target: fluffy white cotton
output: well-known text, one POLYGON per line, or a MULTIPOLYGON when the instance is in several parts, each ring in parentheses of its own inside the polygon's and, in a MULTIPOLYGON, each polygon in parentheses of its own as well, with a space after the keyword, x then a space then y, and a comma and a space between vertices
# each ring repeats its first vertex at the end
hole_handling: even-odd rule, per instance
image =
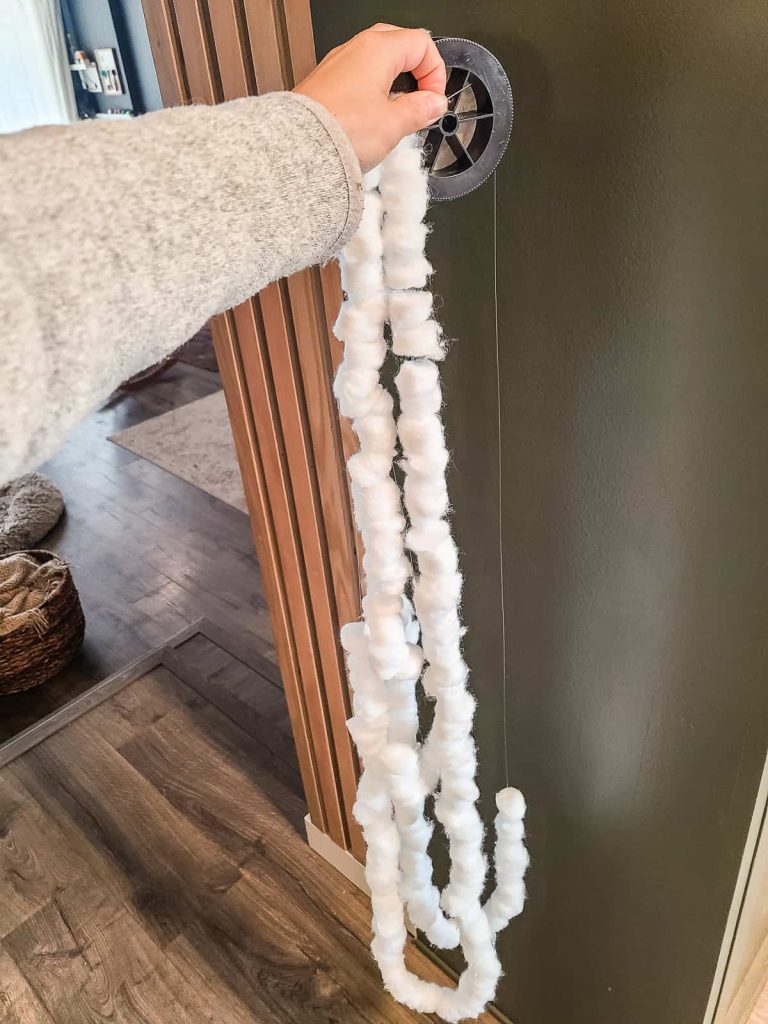
POLYGON ((523 843, 525 802, 517 789, 498 793, 493 857, 497 886, 484 906, 481 902, 487 871, 482 822, 477 811, 476 754, 472 733, 475 700, 467 690, 468 672, 460 647, 464 632, 459 613, 463 581, 447 515, 450 506, 445 478, 448 456, 440 414, 442 396, 437 361, 444 356, 439 325, 432 317, 433 301, 426 284, 432 269, 425 256, 427 190, 418 143, 407 139, 364 181, 365 205, 360 227, 342 255, 342 284, 347 295, 334 328, 345 349, 334 387, 342 413, 352 418, 361 448, 348 462, 355 516, 362 539, 366 594, 362 603, 363 620, 343 626, 341 634, 353 698, 349 727, 363 764, 354 811, 367 843, 366 877, 371 890, 374 936, 371 945, 386 987, 396 998, 419 1012, 434 1013, 451 1022, 477 1016, 494 994, 501 969, 494 947, 496 933, 523 908, 528 857, 523 843), (461 945, 467 966, 455 988, 424 982, 404 967, 405 913, 440 949, 461 945), (447 836, 451 860, 449 882, 441 893, 435 885, 428 849, 434 825, 425 818, 425 799, 435 797, 435 817, 447 836), (395 379, 401 415, 395 424, 392 397, 380 381, 388 320, 393 354, 403 359, 395 379), (419 680, 434 703, 433 727, 420 745, 416 686, 419 680), (392 473, 399 438, 404 481, 401 492, 392 473), (413 604, 404 596, 411 585, 413 604))

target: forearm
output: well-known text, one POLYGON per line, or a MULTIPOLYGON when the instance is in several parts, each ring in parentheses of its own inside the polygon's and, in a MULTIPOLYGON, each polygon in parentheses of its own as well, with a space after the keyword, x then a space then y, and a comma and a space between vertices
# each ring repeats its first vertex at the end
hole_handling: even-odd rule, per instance
POLYGON ((333 256, 356 226, 361 206, 359 166, 345 135, 318 105, 285 93, 210 107, 176 108, 127 122, 105 122, 34 130, 0 140, 0 485, 49 456, 72 427, 124 379, 178 347, 213 314, 237 304, 274 279, 333 256))

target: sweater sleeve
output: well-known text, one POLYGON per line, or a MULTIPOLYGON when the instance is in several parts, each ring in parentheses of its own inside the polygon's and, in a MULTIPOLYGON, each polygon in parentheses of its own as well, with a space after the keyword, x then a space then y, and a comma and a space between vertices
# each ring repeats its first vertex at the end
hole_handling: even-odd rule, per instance
POLYGON ((51 456, 73 427, 125 379, 179 347, 214 314, 239 303, 271 281, 334 256, 356 228, 362 210, 361 169, 345 133, 320 104, 292 93, 276 93, 210 107, 196 106, 168 109, 125 122, 97 121, 62 127, 38 128, 0 138, 0 486, 51 456))

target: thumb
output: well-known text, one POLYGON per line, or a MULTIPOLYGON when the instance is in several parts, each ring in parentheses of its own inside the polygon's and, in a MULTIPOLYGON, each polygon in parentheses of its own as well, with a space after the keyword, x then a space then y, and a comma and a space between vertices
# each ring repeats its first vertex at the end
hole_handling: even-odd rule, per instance
POLYGON ((396 123, 402 137, 421 130, 442 116, 447 108, 447 100, 444 94, 423 90, 405 93, 391 101, 396 123))

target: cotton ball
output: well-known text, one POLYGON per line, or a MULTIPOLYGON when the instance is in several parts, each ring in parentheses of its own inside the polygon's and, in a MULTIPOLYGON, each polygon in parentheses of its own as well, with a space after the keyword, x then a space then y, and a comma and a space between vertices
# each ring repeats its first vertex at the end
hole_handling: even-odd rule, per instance
POLYGON ((391 459, 387 454, 360 451, 354 454, 348 461, 348 469, 351 479, 357 486, 362 488, 374 486, 383 478, 389 475, 391 467, 391 459))
POLYGON ((393 940, 399 943, 405 941, 403 915, 402 906, 396 891, 381 891, 377 886, 371 894, 376 922, 377 937, 393 940))
POLYGON ((420 1013, 434 1013, 444 987, 420 979, 409 973, 402 962, 393 963, 389 960, 380 965, 382 972, 382 979, 387 990, 400 1002, 420 1013))
POLYGON ((440 451, 444 448, 444 439, 442 423, 436 416, 426 416, 401 414, 397 423, 397 430, 406 453, 412 450, 419 451, 423 458, 429 458, 432 453, 440 451))
POLYGON ((442 781, 442 792, 448 795, 450 799, 472 802, 476 801, 479 797, 479 790, 475 782, 473 777, 463 778, 457 778, 454 774, 448 775, 444 773, 442 781))
MULTIPOLYGON (((437 382, 434 387, 427 391, 417 393, 412 395, 400 393, 401 410, 403 414, 416 416, 422 419, 431 417, 437 420, 442 404, 442 392, 437 382)), ((431 365, 435 364, 430 360, 431 365)))
MULTIPOLYGON (((423 652, 420 647, 413 643, 407 643, 408 653, 400 673, 404 679, 417 680, 421 674, 424 662, 423 652)), ((408 636, 408 627, 406 627, 406 641, 408 636)))
POLYGON ((382 335, 370 340, 360 341, 348 346, 343 365, 345 370, 351 371, 361 369, 378 371, 386 357, 387 349, 387 344, 382 335))
POLYGON ((386 738, 379 729, 355 715, 346 721, 347 728, 356 746, 363 756, 369 757, 377 755, 383 748, 386 738))
POLYGON ((381 257, 382 248, 381 223, 383 214, 381 197, 377 192, 367 189, 364 195, 362 215, 358 229, 345 247, 342 256, 342 262, 374 262, 381 257))
POLYGON ((358 497, 367 521, 373 524, 387 522, 400 515, 401 505, 399 491, 394 481, 388 476, 381 480, 374 487, 358 488, 359 493, 358 497))
POLYGON ((363 559, 363 567, 369 577, 377 576, 377 589, 393 596, 400 592, 409 574, 409 565, 406 559, 401 556, 386 559, 378 558, 371 551, 367 551, 363 559))
POLYGON ((392 349, 396 355, 406 357, 426 357, 439 360, 444 358, 445 353, 441 343, 441 332, 438 324, 432 319, 419 325, 410 327, 392 327, 392 349))
POLYGON ((401 600, 399 595, 394 597, 374 592, 363 597, 362 602, 363 613, 366 618, 384 616, 398 616, 401 606, 401 600))
POLYGON ((400 464, 405 472, 422 476, 428 476, 432 474, 440 476, 444 475, 449 459, 449 453, 444 448, 436 450, 428 455, 421 455, 410 452, 406 458, 402 460, 400 464))
POLYGON ((358 797, 354 804, 352 809, 355 820, 362 826, 373 825, 378 817, 379 811, 371 808, 365 801, 358 797))
POLYGON ((446 484, 444 479, 430 480, 410 474, 405 479, 403 491, 406 505, 411 518, 422 517, 439 518, 447 513, 448 505, 448 496, 446 484))
POLYGON ((387 286, 392 289, 424 288, 433 271, 432 266, 424 255, 415 255, 407 259, 388 261, 385 257, 384 268, 384 278, 387 286))
POLYGON ((497 849, 495 859, 496 866, 500 873, 523 876, 530 864, 530 855, 523 842, 514 842, 507 844, 502 844, 497 849))
POLYGON ((410 530, 406 536, 406 544, 419 552, 419 564, 424 574, 431 574, 450 573, 458 571, 458 551, 452 539, 448 538, 442 543, 438 538, 427 536, 426 543, 422 543, 420 547, 416 547, 410 530))
POLYGON ((337 375, 341 392, 344 398, 350 401, 360 398, 365 398, 370 406, 372 393, 380 387, 377 370, 372 368, 357 369, 353 370, 345 367, 343 371, 337 375))
POLYGON ((439 572, 434 574, 421 573, 418 583, 419 596, 422 601, 428 601, 433 608, 453 608, 460 599, 462 590, 462 575, 457 572, 439 572))
POLYGON ((404 362, 395 378, 395 382, 402 397, 407 397, 432 391, 439 383, 439 375, 436 365, 429 359, 416 359, 404 362))
POLYGON ((426 290, 407 290, 389 293, 389 315, 393 329, 397 330, 417 326, 430 319, 433 303, 433 298, 431 292, 426 290))
POLYGON ((393 414, 394 400, 391 394, 387 390, 382 387, 377 393, 375 401, 370 414, 379 417, 386 417, 391 423, 393 414))
POLYGON ((388 206, 395 203, 403 196, 404 186, 406 191, 411 189, 415 183, 419 182, 423 174, 421 149, 415 136, 408 136, 401 141, 384 160, 385 176, 380 178, 380 186, 383 196, 390 187, 393 193, 388 199, 388 206))
POLYGON ((356 369, 352 370, 342 364, 336 376, 334 383, 334 392, 343 414, 352 417, 364 417, 370 413, 375 403, 377 392, 380 387, 378 383, 378 374, 375 370, 367 369, 356 369))
POLYGON ((499 813, 504 819, 509 821, 514 820, 522 821, 525 815, 526 809, 526 805, 524 797, 521 791, 513 787, 507 787, 496 793, 496 803, 499 813))
POLYGON ((422 163, 422 151, 417 139, 413 135, 403 140, 388 154, 382 165, 379 186, 385 208, 389 211, 407 208, 416 221, 422 220, 426 211, 427 179, 422 163))
POLYGON ((342 626, 340 633, 340 637, 343 648, 348 652, 363 650, 365 649, 365 626, 363 622, 357 621, 342 626))
POLYGON ((415 750, 402 744, 388 744, 382 755, 382 762, 390 777, 405 776, 411 776, 418 773, 418 756, 415 750))
POLYGON ((375 399, 370 412, 357 418, 354 423, 354 427, 361 441, 361 447, 371 452, 386 453, 393 453, 396 441, 396 428, 391 416, 379 415, 375 413, 376 401, 375 399))
MULTIPOLYGON (((366 193, 378 188, 381 174, 381 165, 377 165, 362 175, 362 185, 363 189, 366 193)), ((366 203, 370 197, 366 195, 366 203)))
POLYGON ((391 217, 385 217, 382 232, 383 249, 389 260, 401 256, 406 259, 413 254, 422 254, 426 244, 427 232, 426 224, 421 223, 417 224, 394 221, 391 217))
POLYGON ((387 615, 368 616, 366 622, 371 644, 378 644, 383 646, 394 647, 405 649, 404 627, 398 614, 387 615))
POLYGON ((376 815, 375 822, 377 834, 383 830, 389 836, 397 837, 397 833, 391 828, 391 801, 387 792, 384 782, 380 777, 380 765, 375 762, 362 772, 358 786, 357 803, 368 808, 376 815))
POLYGON ((474 843, 482 840, 483 830, 482 823, 473 805, 466 805, 462 802, 449 802, 442 799, 438 801, 439 809, 435 811, 438 818, 448 831, 462 837, 465 842, 474 843))
POLYGON ((439 949, 443 950, 454 949, 459 945, 460 939, 460 933, 457 925, 441 913, 436 915, 432 922, 424 929, 430 942, 439 949))
POLYGON ((372 264, 364 262, 356 263, 341 261, 341 283, 343 289, 351 299, 360 299, 369 297, 381 292, 383 284, 382 268, 380 264, 372 264))
POLYGON ((475 698, 466 689, 461 689, 449 699, 443 701, 441 705, 440 722, 455 722, 463 725, 468 730, 471 724, 476 705, 475 698))
POLYGON ((505 841, 514 842, 522 842, 525 837, 525 829, 523 821, 517 820, 506 821, 497 817, 497 830, 505 841))
POLYGON ((450 529, 448 523, 440 519, 429 522, 423 522, 411 527, 406 534, 406 545, 419 554, 420 562, 423 554, 435 550, 435 560, 433 565, 439 567, 442 563, 440 556, 440 545, 449 543, 453 544, 450 538, 450 529))
POLYGON ((384 293, 379 291, 362 302, 354 303, 348 301, 343 304, 333 327, 334 333, 339 340, 346 342, 352 342, 353 346, 362 342, 379 340, 383 333, 383 322, 386 305, 386 299, 384 293))

